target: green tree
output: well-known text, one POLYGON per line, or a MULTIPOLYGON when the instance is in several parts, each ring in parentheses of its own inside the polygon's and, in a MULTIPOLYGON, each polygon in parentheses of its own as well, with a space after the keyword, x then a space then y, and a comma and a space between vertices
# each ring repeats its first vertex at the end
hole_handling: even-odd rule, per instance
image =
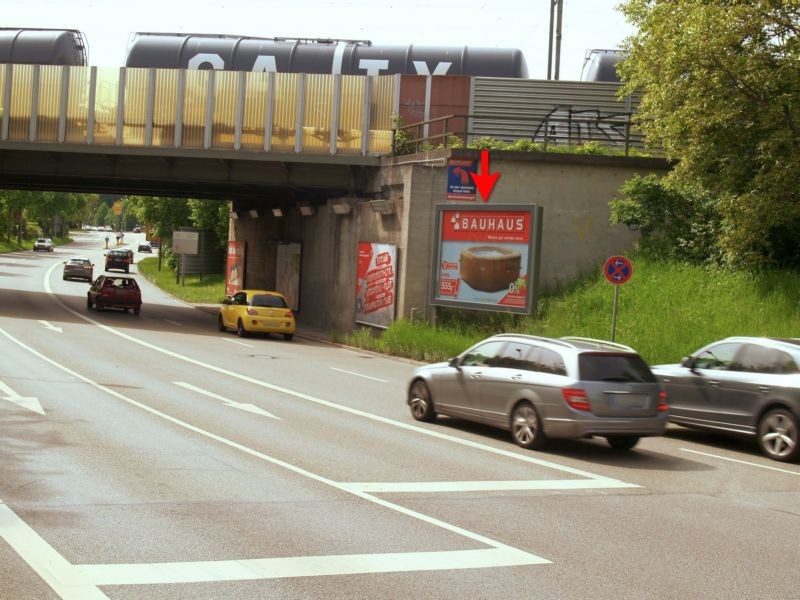
POLYGON ((194 227, 211 230, 217 242, 217 245, 220 252, 225 252, 227 245, 229 224, 230 206, 229 201, 203 200, 190 199, 188 202, 192 222, 194 227))
POLYGON ((772 0, 627 0, 620 8, 638 31, 625 44, 627 58, 618 65, 624 82, 620 94, 641 93, 641 102, 635 119, 650 143, 660 145, 679 163, 668 177, 676 187, 707 190, 715 199, 722 222, 717 240, 726 260, 737 265, 771 264, 800 266, 796 243, 800 229, 800 44, 800 2, 772 0))
POLYGON ((127 206, 131 213, 135 215, 140 223, 149 224, 151 234, 160 240, 161 248, 159 254, 159 271, 161 267, 162 257, 171 257, 172 233, 179 226, 191 226, 191 213, 187 199, 182 198, 129 196, 127 206))

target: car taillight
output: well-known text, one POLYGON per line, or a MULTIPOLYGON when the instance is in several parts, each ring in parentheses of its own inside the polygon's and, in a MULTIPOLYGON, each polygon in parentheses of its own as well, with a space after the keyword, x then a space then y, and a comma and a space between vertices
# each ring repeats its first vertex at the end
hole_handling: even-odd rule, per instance
POLYGON ((668 411, 667 397, 667 393, 664 391, 660 391, 659 395, 658 412, 668 411))
POLYGON ((283 316, 286 318, 293 318, 293 314, 291 310, 290 311, 286 311, 288 312, 283 316))
POLYGON ((590 411, 591 409, 586 392, 582 389, 572 388, 562 388, 562 394, 566 403, 575 410, 590 411))
POLYGON ((254 308, 247 307, 247 314, 251 316, 256 316, 258 313, 258 311, 254 308))

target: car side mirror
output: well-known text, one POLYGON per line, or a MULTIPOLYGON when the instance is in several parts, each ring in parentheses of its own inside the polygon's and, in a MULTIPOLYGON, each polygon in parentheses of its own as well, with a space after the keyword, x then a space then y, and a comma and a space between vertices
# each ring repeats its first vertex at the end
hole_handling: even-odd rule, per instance
POLYGON ((458 356, 450 359, 449 363, 448 363, 450 367, 453 367, 460 371, 462 369, 461 368, 458 356))
POLYGON ((230 305, 231 303, 231 299, 229 298, 225 298, 222 302, 222 304, 226 305, 230 305))
POLYGON ((690 370, 694 370, 695 363, 694 358, 690 356, 686 356, 681 359, 680 364, 683 367, 689 368, 690 370))

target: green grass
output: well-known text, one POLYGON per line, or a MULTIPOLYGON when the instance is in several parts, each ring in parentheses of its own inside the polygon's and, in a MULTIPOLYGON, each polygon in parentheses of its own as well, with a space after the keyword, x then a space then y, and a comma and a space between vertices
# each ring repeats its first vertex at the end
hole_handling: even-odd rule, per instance
MULTIPOLYGON (((800 336, 800 272, 772 271, 759 274, 712 269, 633 257, 634 275, 628 283, 620 287, 616 341, 632 346, 651 364, 676 361, 710 341, 733 335, 788 337, 800 336)), ((334 335, 337 341, 378 352, 429 362, 444 360, 458 354, 470 345, 493 333, 511 331, 554 337, 573 335, 610 340, 614 289, 605 279, 599 266, 596 274, 559 291, 540 297, 538 318, 518 315, 439 308, 439 326, 435 328, 424 322, 397 321, 384 331, 366 327, 353 332, 334 335)), ((219 303, 224 299, 225 275, 186 276, 186 286, 176 284, 175 273, 164 266, 162 272, 157 272, 157 257, 139 261, 139 272, 169 293, 188 302, 219 303)))
MULTIPOLYGON (((651 364, 676 361, 710 341, 733 335, 788 337, 800 336, 800 272, 772 271, 757 275, 654 261, 635 256, 633 278, 620 288, 616 337, 616 341, 632 346, 651 364)), ((346 343, 374 350, 426 361, 444 359, 457 354, 472 343, 495 332, 512 331, 554 337, 573 335, 610 340, 614 290, 598 269, 598 273, 563 290, 540 298, 538 318, 450 310, 441 312, 438 328, 399 320, 377 338, 366 329, 342 337, 346 343)))
MULTIPOLYGON (((17 237, 12 237, 10 241, 4 236, 0 240, 0 253, 16 252, 22 250, 32 250, 35 239, 40 236, 29 238, 23 238, 21 245, 17 244, 17 237)), ((60 237, 51 238, 56 247, 66 244, 72 241, 69 237, 64 238, 60 237)))
POLYGON ((182 283, 177 283, 175 271, 167 267, 166 262, 162 262, 162 270, 158 271, 158 257, 149 257, 138 261, 138 272, 163 290, 175 297, 190 303, 221 303, 225 297, 225 278, 223 274, 187 275, 182 283))

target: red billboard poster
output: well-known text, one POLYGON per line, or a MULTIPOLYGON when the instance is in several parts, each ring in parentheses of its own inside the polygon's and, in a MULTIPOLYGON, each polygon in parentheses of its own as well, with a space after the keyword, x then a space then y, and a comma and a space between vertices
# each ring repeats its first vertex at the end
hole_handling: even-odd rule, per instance
POLYGON ((231 296, 243 288, 244 280, 245 242, 237 241, 228 241, 228 245, 226 267, 226 295, 231 296))
POLYGON ((387 244, 359 242, 357 267, 355 321, 359 323, 385 328, 394 321, 395 313, 396 265, 396 246, 387 244))
POLYGON ((437 214, 437 247, 431 303, 481 309, 514 312, 530 312, 538 277, 538 247, 539 208, 534 206, 495 206, 479 207, 466 205, 457 207, 439 207, 437 214))
POLYGON ((448 161, 448 177, 447 200, 474 201, 476 197, 476 186, 470 174, 478 172, 477 167, 477 160, 471 159, 460 159, 450 158, 448 161))

